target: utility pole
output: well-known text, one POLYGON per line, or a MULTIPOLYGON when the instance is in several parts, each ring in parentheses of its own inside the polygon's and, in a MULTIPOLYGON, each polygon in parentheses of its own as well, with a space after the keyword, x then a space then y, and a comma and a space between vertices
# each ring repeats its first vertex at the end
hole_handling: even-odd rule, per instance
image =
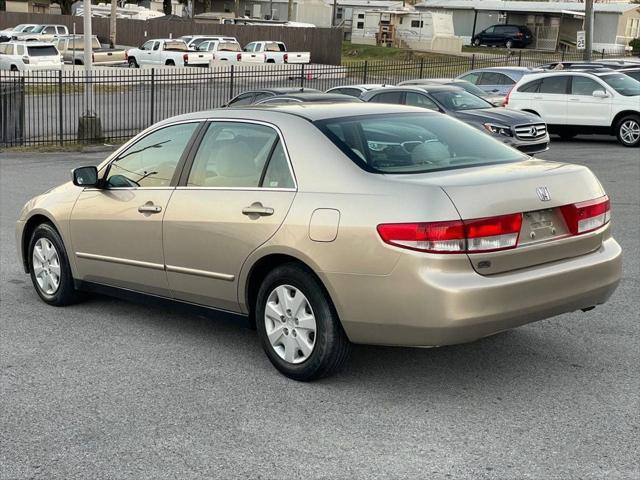
POLYGON ((89 142, 102 139, 102 131, 100 119, 96 115, 94 100, 94 96, 92 76, 92 23, 91 0, 84 0, 83 7, 83 26, 84 48, 84 83, 85 113, 79 118, 78 129, 78 139, 82 141, 89 142))
POLYGON ((337 12, 337 0, 333 0, 332 19, 331 26, 334 27, 336 26, 337 22, 336 16, 337 12))
POLYGON ((593 38, 593 33, 594 29, 593 27, 594 19, 593 4, 593 0, 585 0, 585 15, 584 19, 585 41, 585 49, 584 60, 588 62, 592 62, 593 38))
POLYGON ((116 33, 117 23, 116 18, 117 18, 116 14, 117 8, 117 0, 111 0, 110 19, 110 31, 109 38, 110 48, 116 48, 116 33))
POLYGON ((288 0, 288 6, 287 21, 290 22, 294 20, 293 10, 294 4, 294 0, 288 0))

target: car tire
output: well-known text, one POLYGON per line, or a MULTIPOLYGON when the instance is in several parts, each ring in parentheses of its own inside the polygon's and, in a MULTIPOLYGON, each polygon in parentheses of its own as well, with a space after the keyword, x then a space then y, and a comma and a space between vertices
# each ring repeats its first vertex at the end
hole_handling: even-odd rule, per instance
POLYGON ((129 68, 139 68, 139 66, 135 59, 136 58, 129 58, 128 60, 128 64, 129 68))
POLYGON ((63 306, 75 303, 78 299, 78 293, 75 289, 72 274, 64 244, 59 234, 51 224, 44 223, 37 226, 31 236, 28 247, 28 258, 30 275, 36 292, 45 303, 55 306, 63 306))
POLYGON ((10 70, 12 72, 18 72, 19 70, 16 65, 11 65, 10 70))
POLYGON ((480 40, 481 39, 477 38, 473 40, 473 44, 475 47, 479 47, 481 44, 480 40))
POLYGON ((627 115, 619 120, 616 126, 615 132, 619 142, 626 147, 638 147, 640 144, 640 116, 636 115, 627 115))
POLYGON ((513 46, 513 42, 512 40, 508 40, 505 42, 505 46, 507 49, 511 49, 513 46))
POLYGON ((294 263, 288 263, 277 267, 266 276, 259 289, 256 302, 256 326, 260 340, 267 356, 276 369, 289 378, 299 381, 308 381, 328 376, 338 371, 345 364, 351 349, 351 345, 343 330, 334 307, 324 288, 318 279, 307 269, 294 263))

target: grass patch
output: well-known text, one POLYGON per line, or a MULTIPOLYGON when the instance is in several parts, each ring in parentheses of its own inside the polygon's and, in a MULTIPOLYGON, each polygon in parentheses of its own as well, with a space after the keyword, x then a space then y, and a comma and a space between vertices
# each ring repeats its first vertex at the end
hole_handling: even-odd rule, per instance
POLYGON ((354 44, 350 42, 343 42, 342 47, 342 64, 348 63, 368 61, 397 61, 401 62, 420 61, 420 59, 430 59, 459 58, 459 56, 432 52, 417 51, 408 49, 395 48, 370 45, 354 44))

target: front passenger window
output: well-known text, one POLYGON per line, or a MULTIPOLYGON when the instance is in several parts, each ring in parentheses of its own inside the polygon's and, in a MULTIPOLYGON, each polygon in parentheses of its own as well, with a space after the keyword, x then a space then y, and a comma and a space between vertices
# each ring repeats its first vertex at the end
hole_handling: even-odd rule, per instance
POLYGON ((106 182, 108 187, 115 188, 150 187, 163 187, 170 186, 179 161, 190 139, 200 124, 199 122, 191 122, 161 128, 146 136, 131 146, 114 161, 110 165, 106 182))

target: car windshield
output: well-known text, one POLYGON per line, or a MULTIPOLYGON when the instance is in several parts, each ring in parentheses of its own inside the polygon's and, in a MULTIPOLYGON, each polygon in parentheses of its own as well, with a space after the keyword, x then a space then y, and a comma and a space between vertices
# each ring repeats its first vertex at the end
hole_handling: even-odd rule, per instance
POLYGON ((622 73, 605 75, 599 77, 620 94, 624 96, 640 96, 640 82, 622 73))
POLYGON ((187 51, 188 49, 186 43, 183 41, 166 41, 165 43, 164 50, 177 51, 187 51))
POLYGON ((234 42, 220 42, 218 46, 218 51, 223 51, 242 52, 241 48, 239 44, 234 42))
POLYGON ((429 93, 448 110, 457 111, 491 108, 494 106, 493 105, 473 94, 461 89, 453 91, 434 91, 429 93))
POLYGON ((34 26, 30 31, 30 33, 40 33, 45 27, 45 25, 34 26))
POLYGON ((463 89, 468 92, 476 96, 484 98, 488 96, 486 92, 475 85, 469 82, 465 81, 458 81, 456 82, 452 82, 451 85, 456 86, 463 89))
POLYGON ((521 161, 529 157, 514 149, 509 147, 478 130, 449 117, 430 113, 398 113, 400 114, 371 115, 331 119, 313 122, 323 133, 355 163, 366 171, 383 174, 407 174, 521 161))

